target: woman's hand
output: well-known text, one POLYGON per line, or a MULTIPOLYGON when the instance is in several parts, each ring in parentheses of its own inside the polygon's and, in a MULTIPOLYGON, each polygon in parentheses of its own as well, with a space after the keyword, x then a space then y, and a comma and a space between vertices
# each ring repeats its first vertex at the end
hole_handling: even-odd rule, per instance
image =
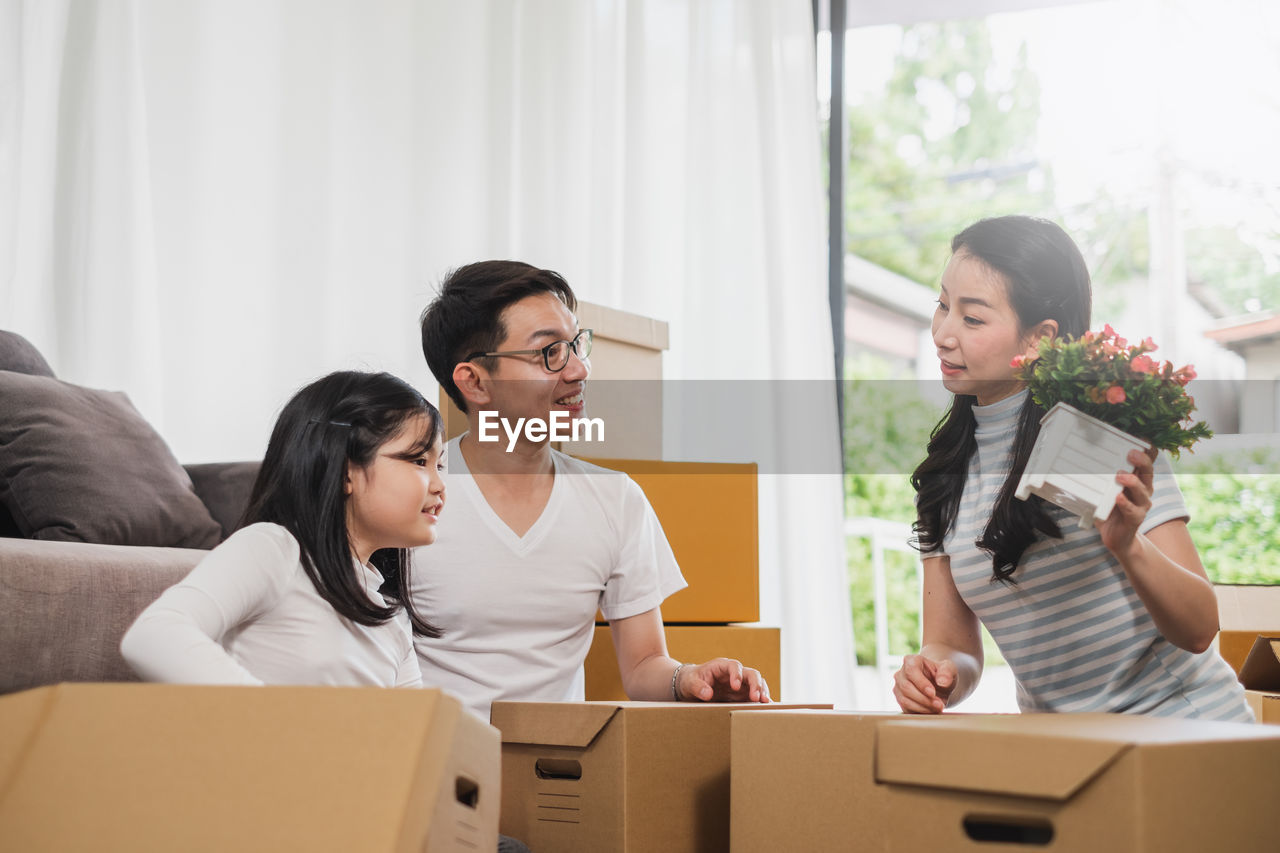
POLYGON ((940 714, 945 709, 947 700, 956 686, 958 673, 955 663, 948 659, 934 661, 920 654, 905 656, 900 670, 894 675, 893 695, 905 713, 940 714))
POLYGON ((1116 481, 1124 488, 1117 497, 1114 507, 1106 519, 1095 523, 1104 544, 1123 563, 1134 549, 1139 528, 1152 504, 1155 451, 1131 450, 1126 458, 1134 467, 1132 472, 1117 472, 1116 481))

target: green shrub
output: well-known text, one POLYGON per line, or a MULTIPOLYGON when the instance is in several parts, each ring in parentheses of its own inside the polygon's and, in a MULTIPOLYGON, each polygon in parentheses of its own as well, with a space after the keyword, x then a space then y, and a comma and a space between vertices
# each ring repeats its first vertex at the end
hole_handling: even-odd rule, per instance
POLYGON ((1280 584, 1280 474, 1272 473, 1280 470, 1280 451, 1269 447, 1196 457, 1184 456, 1174 467, 1190 513, 1189 528, 1209 577, 1215 583, 1246 584, 1280 584))

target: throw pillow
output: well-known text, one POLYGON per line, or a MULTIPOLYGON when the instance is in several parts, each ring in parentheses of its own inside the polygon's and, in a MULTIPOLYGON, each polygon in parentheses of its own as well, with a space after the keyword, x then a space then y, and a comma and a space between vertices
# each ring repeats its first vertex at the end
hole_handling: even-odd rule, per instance
POLYGON ((219 541, 221 529, 194 491, 190 480, 165 443, 135 409, 124 393, 88 389, 50 378, 0 370, 0 502, 7 507, 22 534, 28 538, 108 544, 211 548, 219 541))

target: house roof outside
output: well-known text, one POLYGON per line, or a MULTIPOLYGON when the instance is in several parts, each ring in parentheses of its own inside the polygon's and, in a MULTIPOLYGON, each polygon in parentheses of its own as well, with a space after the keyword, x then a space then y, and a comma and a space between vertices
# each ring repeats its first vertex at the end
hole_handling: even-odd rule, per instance
POLYGON ((1280 338, 1280 312, 1268 311, 1227 318, 1205 332, 1206 337, 1237 352, 1248 346, 1263 343, 1280 338))
POLYGON ((846 255, 844 262, 844 275, 847 292, 904 317, 921 323, 927 328, 931 322, 938 294, 932 289, 856 255, 846 255))

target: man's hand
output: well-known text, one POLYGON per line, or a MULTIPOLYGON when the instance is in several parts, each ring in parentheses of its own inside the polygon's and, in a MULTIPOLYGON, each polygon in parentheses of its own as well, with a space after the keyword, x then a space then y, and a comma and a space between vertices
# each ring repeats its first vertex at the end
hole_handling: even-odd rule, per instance
POLYGON ((905 656, 900 670, 895 674, 893 693, 903 711, 907 713, 941 714, 946 706, 946 702, 957 683, 957 667, 951 660, 934 661, 919 654, 905 656))
POLYGON ((757 670, 747 667, 737 660, 725 658, 716 658, 703 664, 686 664, 680 668, 675 686, 675 696, 682 701, 694 701, 753 702, 768 703, 772 701, 766 681, 757 670))

